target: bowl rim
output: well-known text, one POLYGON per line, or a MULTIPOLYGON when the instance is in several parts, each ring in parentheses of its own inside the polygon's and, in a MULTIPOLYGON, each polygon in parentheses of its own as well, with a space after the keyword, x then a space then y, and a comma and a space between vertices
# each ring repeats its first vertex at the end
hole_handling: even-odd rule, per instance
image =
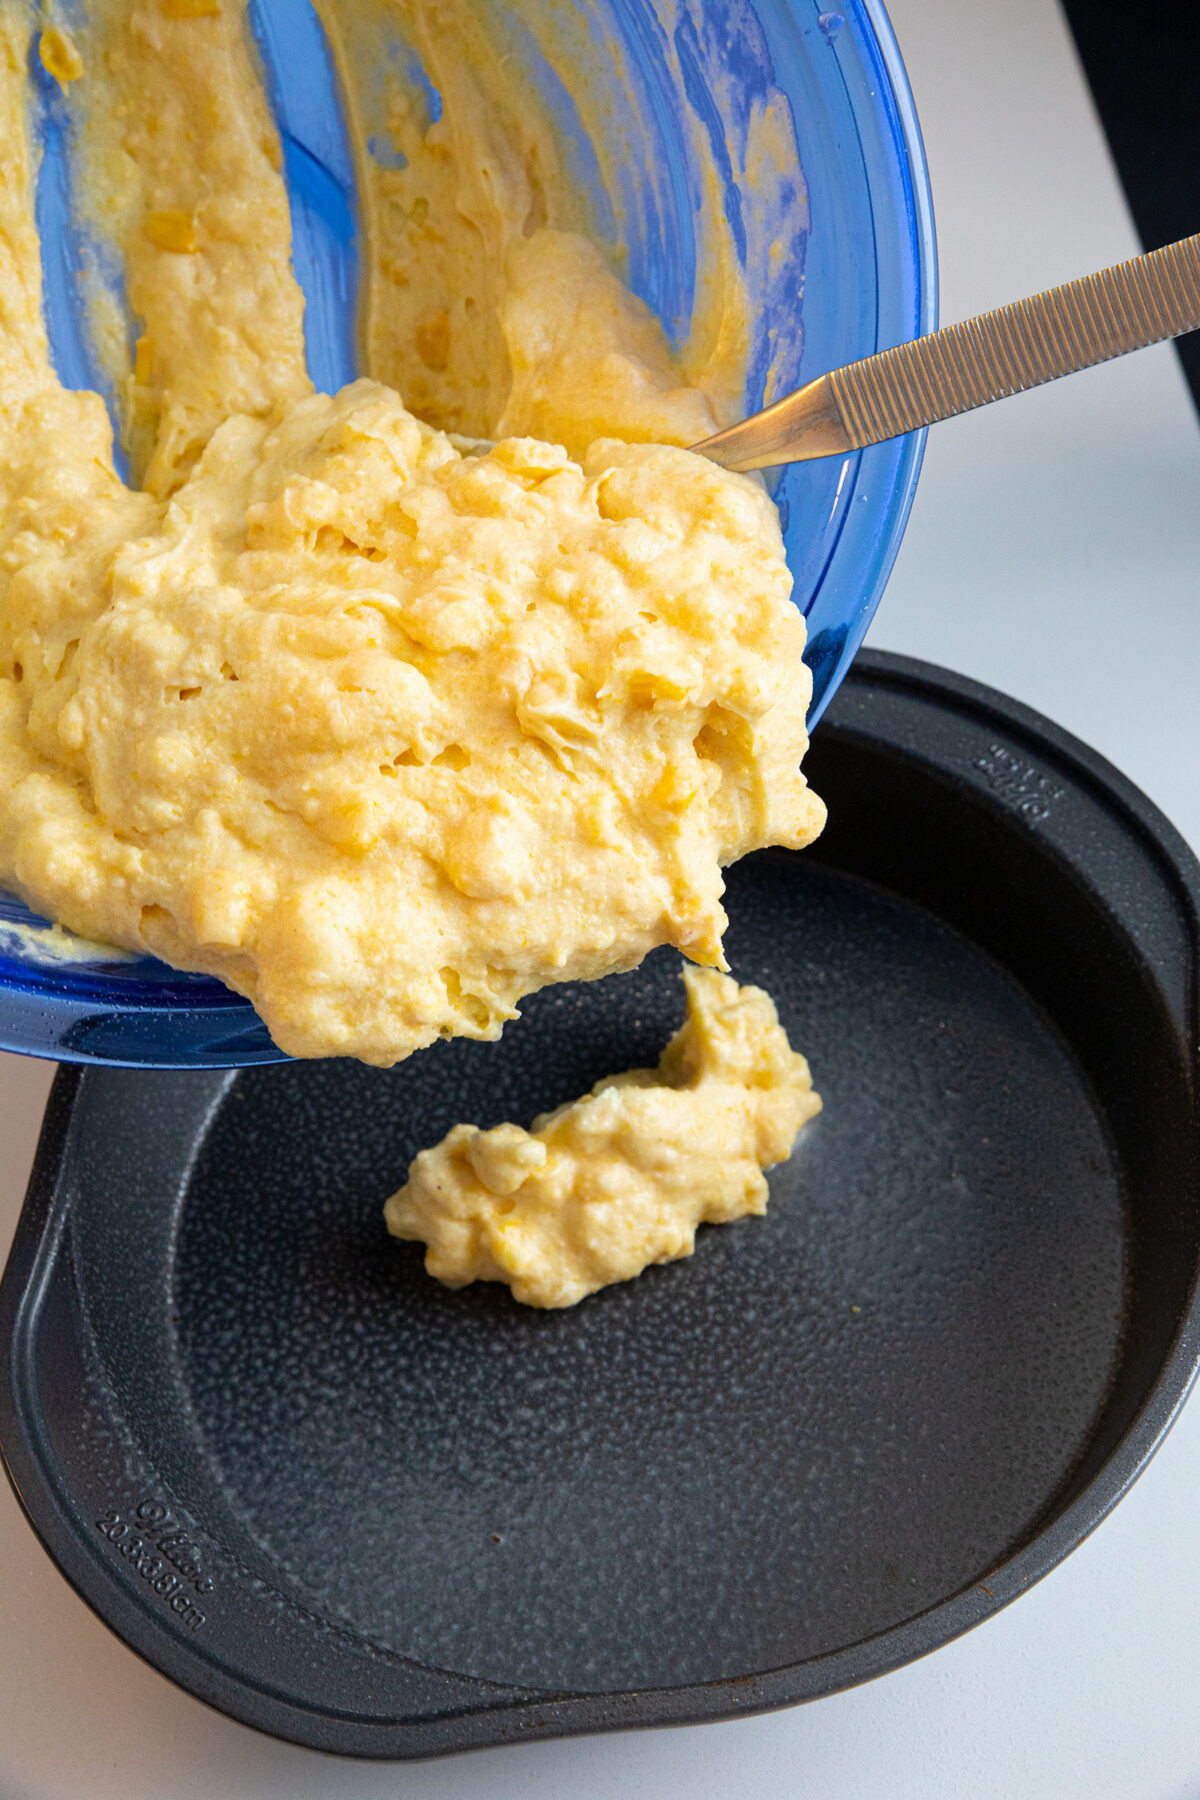
MULTIPOLYGON (((881 103, 897 164, 908 234, 916 337, 935 331, 939 320, 940 291, 935 212, 928 162, 911 84, 884 0, 845 0, 842 11, 858 20, 857 40, 872 65, 873 94, 881 103)), ((842 520, 813 593, 815 599, 843 541, 854 510, 850 504, 865 470, 880 471, 890 490, 882 530, 863 560, 858 581, 863 598, 827 680, 816 679, 807 722, 810 735, 839 687, 861 645, 881 601, 908 524, 925 455, 928 427, 852 454, 846 459, 847 491, 842 520)), ((898 338, 885 330, 877 335, 876 350, 889 349, 898 338)))

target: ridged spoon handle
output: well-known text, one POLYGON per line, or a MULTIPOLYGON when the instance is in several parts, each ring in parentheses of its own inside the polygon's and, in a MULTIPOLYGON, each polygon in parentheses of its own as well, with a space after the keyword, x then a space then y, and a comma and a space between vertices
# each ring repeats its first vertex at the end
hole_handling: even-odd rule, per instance
POLYGON ((834 370, 693 448, 729 469, 746 471, 864 448, 1154 343, 1200 327, 1200 234, 834 370))

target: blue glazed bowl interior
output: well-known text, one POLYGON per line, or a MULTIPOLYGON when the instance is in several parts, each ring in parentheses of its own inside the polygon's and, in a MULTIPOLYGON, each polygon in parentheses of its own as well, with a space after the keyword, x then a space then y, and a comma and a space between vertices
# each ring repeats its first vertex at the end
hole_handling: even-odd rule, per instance
MULTIPOLYGON (((620 40, 630 81, 603 112, 621 141, 639 146, 637 159, 609 157, 605 166, 621 166, 620 194, 595 196, 597 216, 619 204, 624 225, 627 278, 677 341, 690 315, 698 268, 696 141, 706 141, 726 184, 722 198, 754 314, 746 411, 838 365, 931 329, 937 320, 932 214, 919 129, 899 54, 880 0, 850 0, 838 10, 821 10, 814 0, 685 0, 671 9, 647 0, 593 0, 597 33, 620 40), (769 185, 735 181, 729 155, 775 92, 789 104, 796 151, 795 178, 769 185)), ((206 977, 183 975, 152 959, 66 960, 38 946, 38 920, 14 898, 0 893, 0 1046, 61 1059, 184 1067, 284 1060, 247 1002, 206 977)), ((356 375, 358 271, 355 175, 327 46, 308 0, 251 0, 251 19, 283 144, 293 223, 295 270, 305 292, 309 369, 317 386, 332 392, 356 375)), ((864 637, 898 548, 919 474, 923 433, 844 458, 793 466, 773 477, 797 603, 807 616, 814 690, 809 722, 817 721, 864 637)), ((76 272, 85 249, 71 205, 71 132, 56 85, 34 68, 41 149, 37 204, 44 259, 45 306, 55 362, 67 384, 105 389, 79 306, 76 272)), ((565 135, 580 137, 579 116, 532 36, 526 35, 527 72, 543 96, 562 94, 557 116, 565 135)), ((583 180, 601 164, 583 140, 573 161, 583 180)), ((600 59, 591 78, 607 79, 600 59)))

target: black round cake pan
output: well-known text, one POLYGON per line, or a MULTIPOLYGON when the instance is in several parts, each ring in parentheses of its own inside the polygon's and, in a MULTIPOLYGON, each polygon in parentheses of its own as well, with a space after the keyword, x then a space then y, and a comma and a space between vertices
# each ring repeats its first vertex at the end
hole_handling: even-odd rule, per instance
POLYGON ((1157 810, 1103 760, 1024 708, 966 680, 892 656, 862 656, 815 737, 809 769, 831 809, 827 834, 806 853, 763 852, 729 871, 729 955, 736 975, 768 987, 826 1102, 790 1162, 772 1173, 768 1216, 701 1232, 695 1254, 556 1314, 525 1310, 492 1284, 450 1292, 424 1275, 420 1248, 386 1236, 381 1207, 415 1153, 460 1120, 524 1122, 617 1069, 653 1061, 683 1012, 678 956, 658 951, 635 973, 537 994, 498 1045, 446 1042, 387 1073, 341 1062, 193 1073, 60 1072, 0 1303, 9 1366, 0 1388, 0 1441, 28 1519, 67 1578, 124 1641, 192 1693, 253 1726, 327 1751, 406 1758, 552 1735, 723 1718, 813 1699, 891 1670, 985 1619, 1060 1561, 1109 1510, 1153 1452, 1187 1393, 1197 1362, 1197 862, 1157 810))

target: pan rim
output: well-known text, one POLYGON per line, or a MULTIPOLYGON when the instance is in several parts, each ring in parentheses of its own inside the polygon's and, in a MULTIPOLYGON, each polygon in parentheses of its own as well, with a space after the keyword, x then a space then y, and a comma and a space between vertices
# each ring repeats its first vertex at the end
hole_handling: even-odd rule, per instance
MULTIPOLYGON (((113 1632, 146 1661, 214 1708, 264 1732, 321 1750, 369 1758, 407 1760, 537 1738, 731 1719, 802 1703, 873 1680, 946 1644, 1003 1608, 1051 1571, 1100 1524, 1150 1462, 1185 1402, 1200 1365, 1200 1291, 1194 1269, 1188 1299, 1169 1350, 1130 1425, 1081 1491, 1026 1542, 964 1588, 894 1626, 812 1658, 739 1677, 623 1692, 563 1692, 507 1686, 447 1672, 476 1691, 479 1703, 432 1717, 387 1718, 309 1704, 254 1678, 231 1672, 133 1598, 78 1528, 48 1446, 40 1437, 32 1388, 34 1332, 63 1247, 72 1196, 61 1182, 79 1102, 93 1086, 129 1076, 64 1064, 53 1087, 27 1197, 0 1290, 0 1340, 10 1352, 0 1390, 0 1459, 31 1527, 70 1585, 113 1632)), ((1187 907, 1193 953, 1200 938, 1200 866, 1182 837, 1152 802, 1104 758, 1027 707, 979 683, 907 657, 869 651, 860 655, 846 684, 846 703, 871 688, 919 692, 954 710, 989 718, 1067 762, 1135 825, 1187 907)), ((217 1070, 189 1075, 191 1083, 217 1085, 228 1076, 217 1070)), ((324 1625, 361 1649, 365 1640, 333 1624, 324 1625)), ((853 722, 839 725, 837 707, 824 729, 854 730, 853 722)), ((422 1671, 427 1665, 386 1652, 391 1660, 422 1671)))

